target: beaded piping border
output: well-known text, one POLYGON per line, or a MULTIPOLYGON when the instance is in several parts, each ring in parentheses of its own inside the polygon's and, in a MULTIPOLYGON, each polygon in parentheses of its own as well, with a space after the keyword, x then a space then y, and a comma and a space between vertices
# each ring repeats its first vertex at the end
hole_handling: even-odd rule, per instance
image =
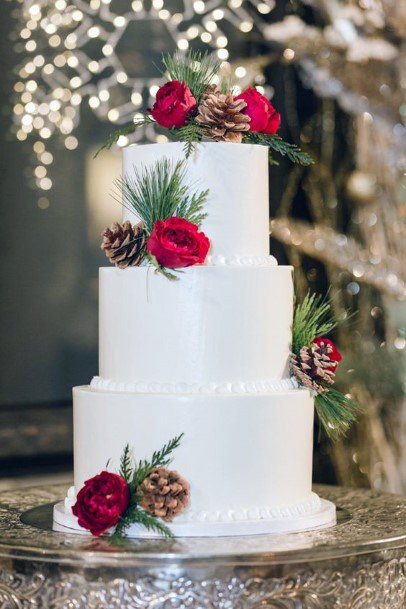
POLYGON ((287 378, 279 380, 272 380, 249 382, 242 381, 235 383, 217 383, 213 382, 205 384, 177 382, 179 383, 137 382, 124 382, 116 381, 96 376, 91 381, 90 386, 93 390, 104 391, 136 393, 190 394, 210 394, 214 395, 223 394, 260 394, 291 390, 300 388, 295 378, 287 378))
POLYGON ((210 255, 206 257, 205 265, 218 266, 239 266, 258 267, 256 266, 274 267, 278 266, 277 259, 270 255, 262 256, 238 256, 236 255, 232 256, 210 255))

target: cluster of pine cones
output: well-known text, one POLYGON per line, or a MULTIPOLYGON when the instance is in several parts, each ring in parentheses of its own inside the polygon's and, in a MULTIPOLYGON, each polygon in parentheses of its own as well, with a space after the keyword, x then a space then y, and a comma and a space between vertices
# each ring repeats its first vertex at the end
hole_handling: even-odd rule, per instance
POLYGON ((137 489, 141 496, 139 503, 140 507, 154 516, 169 522, 182 513, 189 504, 190 492, 190 484, 185 480, 175 471, 167 469, 163 467, 157 467, 143 481, 137 489))
POLYGON ((204 135, 211 140, 238 143, 242 141, 243 133, 249 130, 251 118, 241 111, 248 105, 243 99, 236 100, 230 92, 226 93, 221 93, 214 84, 205 91, 200 102, 197 115, 195 120, 199 124, 204 127, 204 135))
POLYGON ((322 343, 320 344, 312 343, 310 347, 305 346, 301 348, 299 355, 292 354, 290 362, 291 371, 300 384, 314 391, 318 394, 326 393, 328 390, 328 386, 334 384, 335 372, 334 362, 330 359, 331 347, 328 343, 322 343))

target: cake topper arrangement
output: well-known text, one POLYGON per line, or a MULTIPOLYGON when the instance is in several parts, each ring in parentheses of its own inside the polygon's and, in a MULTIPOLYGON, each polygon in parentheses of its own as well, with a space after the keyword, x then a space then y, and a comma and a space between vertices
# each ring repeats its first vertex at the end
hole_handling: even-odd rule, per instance
POLYGON ((315 407, 320 423, 331 438, 336 439, 347 432, 351 423, 355 421, 360 407, 353 399, 332 387, 335 381, 335 375, 342 356, 332 341, 324 337, 336 327, 339 319, 331 314, 331 305, 320 296, 308 293, 300 304, 296 304, 292 329, 292 353, 290 361, 290 368, 292 376, 296 378, 299 385, 310 390, 315 397, 315 407))
POLYGON ((196 144, 205 139, 217 142, 245 143, 265 145, 269 150, 269 160, 271 164, 278 164, 273 156, 274 152, 287 157, 293 162, 308 165, 312 163, 311 157, 295 145, 284 141, 278 134, 281 121, 280 115, 267 98, 255 88, 251 87, 241 92, 237 92, 230 82, 219 77, 221 64, 208 54, 190 50, 186 55, 177 54, 164 56, 162 60, 163 67, 162 71, 167 80, 158 90, 153 107, 144 113, 138 113, 133 122, 115 131, 101 149, 109 148, 118 141, 120 136, 132 134, 139 126, 154 124, 157 129, 163 129, 171 138, 184 142, 186 156, 190 155, 196 144))
POLYGON ((112 541, 121 540, 129 526, 137 524, 166 538, 172 538, 173 534, 165 522, 170 522, 187 508, 190 498, 190 487, 188 482, 182 478, 178 472, 167 468, 171 461, 171 454, 179 446, 183 433, 168 442, 161 450, 154 452, 150 460, 133 461, 128 444, 125 448, 120 463, 119 475, 106 470, 86 481, 78 493, 72 512, 78 519, 79 526, 90 531, 95 537, 111 531, 112 541))
POLYGON ((122 224, 115 222, 102 233, 103 240, 101 246, 109 260, 121 269, 131 266, 137 266, 148 262, 169 279, 179 279, 176 275, 167 269, 179 269, 198 264, 204 263, 210 247, 210 240, 199 228, 207 214, 203 210, 209 190, 193 193, 185 183, 185 165, 183 160, 173 164, 170 160, 163 158, 152 166, 138 171, 134 169, 134 175, 125 175, 116 180, 117 200, 140 218, 140 222, 133 226, 128 220, 122 224))

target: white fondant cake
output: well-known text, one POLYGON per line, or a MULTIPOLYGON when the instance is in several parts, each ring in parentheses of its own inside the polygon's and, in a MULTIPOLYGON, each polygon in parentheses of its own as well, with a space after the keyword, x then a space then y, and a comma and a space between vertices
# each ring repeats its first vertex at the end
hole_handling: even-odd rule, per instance
MULTIPOLYGON (((190 483, 191 505, 170 526, 177 535, 234 535, 298 530, 333 523, 336 509, 312 493, 313 399, 308 390, 299 389, 288 373, 293 307, 292 267, 279 267, 268 253, 268 221, 267 148, 243 144, 211 143, 199 145, 187 163, 189 184, 210 190, 203 230, 210 237, 212 249, 205 265, 185 268, 178 281, 170 281, 150 267, 100 268, 100 376, 94 378, 90 386, 74 388, 74 487, 65 503, 55 507, 54 518, 59 525, 79 528, 71 509, 77 493, 85 481, 104 469, 108 460, 111 471, 117 471, 123 448, 128 442, 138 459, 147 458, 170 438, 185 433, 180 446, 174 453, 173 465, 190 483)), ((124 172, 131 173, 164 157, 176 160, 183 158, 183 144, 132 146, 124 150, 124 172)), ((126 533, 136 536, 151 536, 135 525, 126 533)), ((136 221, 128 209, 123 217, 136 221)))

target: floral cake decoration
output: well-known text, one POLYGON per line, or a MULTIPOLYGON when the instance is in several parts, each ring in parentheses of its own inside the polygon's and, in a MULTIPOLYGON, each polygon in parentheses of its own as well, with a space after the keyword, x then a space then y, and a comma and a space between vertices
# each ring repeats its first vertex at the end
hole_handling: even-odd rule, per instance
POLYGON ((190 499, 190 485, 177 471, 168 469, 172 453, 180 444, 183 434, 171 439, 161 450, 154 452, 150 460, 135 461, 131 456, 129 445, 126 446, 120 461, 120 469, 118 474, 105 470, 85 482, 77 495, 76 502, 72 507, 72 513, 77 517, 79 526, 89 531, 97 537, 109 531, 114 542, 123 538, 128 527, 135 524, 157 533, 166 538, 172 538, 173 534, 166 523, 170 522, 188 507, 190 499))
POLYGON ((335 376, 342 356, 333 341, 326 337, 337 325, 339 321, 337 317, 331 314, 331 305, 319 295, 308 292, 301 303, 296 303, 292 331, 292 352, 290 360, 290 370, 292 375, 296 380, 299 386, 309 389, 315 397, 315 408, 320 422, 329 437, 335 439, 345 434, 361 409, 360 405, 349 396, 334 388, 335 376))
POLYGON ((116 199, 141 219, 135 226, 128 221, 121 223, 115 222, 103 231, 101 247, 110 261, 121 269, 146 263, 151 264, 168 278, 173 280, 179 278, 172 272, 186 267, 204 263, 210 248, 210 240, 199 228, 206 215, 203 210, 209 190, 194 193, 184 184, 185 170, 184 160, 175 164, 165 158, 148 168, 134 169, 134 175, 125 175, 116 181, 117 194, 116 199))
POLYGON ((308 165, 313 162, 310 156, 295 145, 284 141, 278 134, 281 121, 281 116, 268 99, 253 86, 242 91, 238 90, 227 80, 222 79, 220 75, 221 64, 209 54, 191 50, 187 54, 168 54, 162 58, 162 72, 168 81, 157 90, 155 102, 146 112, 136 113, 132 122, 115 131, 100 150, 111 147, 120 137, 129 135, 142 126, 150 124, 161 130, 174 139, 185 143, 186 156, 190 155, 196 144, 204 140, 219 142, 244 143, 266 145, 269 150, 269 160, 271 164, 278 164, 273 156, 274 152, 287 157, 293 162, 308 165))

